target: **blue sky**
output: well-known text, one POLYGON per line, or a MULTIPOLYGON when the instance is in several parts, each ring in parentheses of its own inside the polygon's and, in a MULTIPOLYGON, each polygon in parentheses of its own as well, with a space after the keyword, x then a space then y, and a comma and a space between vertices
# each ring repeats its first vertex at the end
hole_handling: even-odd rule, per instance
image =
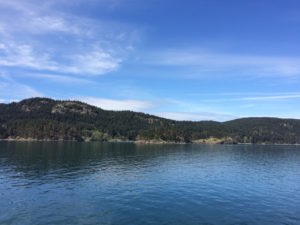
POLYGON ((213 120, 224 121, 240 117, 259 116, 271 116, 289 118, 300 118, 300 2, 296 0, 263 0, 257 1, 241 0, 193 0, 179 1, 171 0, 51 0, 47 1, 27 0, 0 0, 0 102, 17 101, 28 97, 43 96, 58 99, 77 99, 106 109, 139 111, 179 120, 213 120))

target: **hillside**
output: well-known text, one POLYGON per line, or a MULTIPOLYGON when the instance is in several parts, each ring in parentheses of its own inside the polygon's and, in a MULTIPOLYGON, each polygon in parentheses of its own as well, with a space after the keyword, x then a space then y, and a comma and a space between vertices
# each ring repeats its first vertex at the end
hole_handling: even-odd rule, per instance
POLYGON ((202 121, 198 122, 176 121, 162 118, 142 113, 138 113, 129 111, 108 111, 77 101, 58 101, 46 98, 30 98, 17 103, 4 104, 0 104, 0 139, 26 139, 49 140, 104 141, 111 141, 122 140, 126 141, 171 142, 178 142, 187 143, 191 142, 200 143, 266 143, 291 144, 300 143, 300 120, 292 119, 264 118, 248 118, 238 119, 226 122, 202 121))

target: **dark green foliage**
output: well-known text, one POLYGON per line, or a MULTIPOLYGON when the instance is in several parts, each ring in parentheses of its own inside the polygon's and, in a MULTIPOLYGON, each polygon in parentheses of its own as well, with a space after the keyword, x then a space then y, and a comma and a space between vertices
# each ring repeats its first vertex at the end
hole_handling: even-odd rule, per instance
POLYGON ((145 114, 128 111, 108 111, 76 101, 57 101, 45 98, 34 98, 24 100, 18 103, 4 104, 0 104, 0 139, 17 138, 28 138, 44 140, 73 140, 82 141, 86 140, 97 141, 108 141, 112 139, 131 140, 157 140, 188 143, 201 139, 207 139, 211 137, 222 139, 230 138, 232 143, 289 143, 294 144, 300 142, 300 120, 269 118, 249 118, 239 119, 222 123, 211 121, 192 122, 186 121, 175 121, 145 114))

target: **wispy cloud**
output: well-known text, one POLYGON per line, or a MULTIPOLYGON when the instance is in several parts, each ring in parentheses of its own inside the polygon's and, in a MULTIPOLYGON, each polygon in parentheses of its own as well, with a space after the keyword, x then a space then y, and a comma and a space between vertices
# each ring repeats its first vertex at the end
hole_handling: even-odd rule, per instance
POLYGON ((156 115, 161 117, 175 120, 182 121, 205 121, 210 120, 217 121, 221 122, 230 120, 238 118, 237 116, 225 114, 221 114, 208 112, 200 112, 196 113, 184 112, 162 112, 160 113, 156 113, 156 115))
POLYGON ((33 47, 27 44, 17 44, 11 41, 7 42, 4 42, 0 43, 0 66, 13 67, 23 67, 41 70, 57 70, 58 68, 57 63, 53 61, 51 61, 49 55, 48 55, 44 53, 40 53, 34 50, 33 47))
POLYGON ((51 5, 44 2, 38 3, 35 1, 13 1, 0 1, 0 66, 7 68, 12 68, 19 67, 27 69, 69 74, 74 74, 82 76, 97 75, 102 75, 117 70, 133 49, 133 45, 138 35, 136 29, 122 23, 110 21, 98 20, 67 13, 63 8, 60 1, 52 1, 51 5))
POLYGON ((21 83, 5 80, 7 81, 0 80, 0 96, 3 101, 9 102, 26 98, 33 97, 43 96, 43 94, 42 93, 27 85, 21 83))
MULTIPOLYGON (((267 101, 285 100, 296 99, 300 99, 300 93, 296 93, 281 93, 269 95, 268 94, 260 95, 255 95, 240 97, 229 97, 223 98, 225 97, 211 98, 207 98, 202 101, 204 102, 222 102, 239 101, 254 102, 258 101, 262 101, 269 102, 267 101)), ((249 105, 253 106, 252 104, 249 105)))
POLYGON ((63 66, 59 69, 57 69, 63 71, 61 72, 70 73, 81 74, 98 75, 110 72, 116 70, 120 65, 123 59, 115 58, 107 52, 104 51, 99 49, 98 51, 94 51, 86 54, 80 54, 71 56, 71 65, 63 66))
POLYGON ((166 49, 158 51, 155 51, 145 56, 145 62, 156 65, 193 67, 198 69, 198 71, 209 72, 241 72, 240 75, 244 74, 261 75, 276 75, 293 76, 300 75, 300 58, 296 57, 272 56, 259 55, 241 54, 228 54, 205 50, 193 50, 189 49, 166 49))
POLYGON ((30 78, 37 79, 54 82, 56 83, 71 84, 92 84, 94 83, 90 80, 79 77, 69 76, 57 74, 36 73, 24 73, 26 74, 16 75, 17 76, 22 77, 26 77, 30 78))
POLYGON ((282 95, 266 96, 259 96, 249 97, 237 98, 237 100, 252 101, 257 101, 274 100, 280 100, 289 99, 300 98, 300 94, 295 94, 291 95, 282 95))
POLYGON ((85 97, 81 97, 80 100, 89 104, 108 110, 123 110, 140 111, 144 111, 150 109, 154 107, 154 103, 149 101, 136 100, 132 99, 111 99, 103 98, 85 97))
POLYGON ((20 45, 12 42, 6 43, 0 43, 0 66, 11 67, 17 67, 28 68, 38 70, 50 71, 64 73, 68 74, 89 75, 99 75, 107 73, 115 70, 121 65, 122 59, 117 58, 113 57, 110 53, 106 52, 101 49, 93 49, 93 51, 86 53, 79 54, 79 53, 69 55, 62 58, 63 62, 57 62, 53 60, 50 54, 40 52, 35 50, 32 46, 26 44, 20 45))

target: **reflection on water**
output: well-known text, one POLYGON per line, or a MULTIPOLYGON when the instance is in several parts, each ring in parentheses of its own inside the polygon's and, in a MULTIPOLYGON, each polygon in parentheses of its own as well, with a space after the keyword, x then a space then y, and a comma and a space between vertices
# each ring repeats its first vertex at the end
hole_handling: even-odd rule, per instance
POLYGON ((0 142, 0 224, 300 224, 300 147, 294 146, 232 145, 137 145, 129 143, 95 143, 57 142, 0 142))

